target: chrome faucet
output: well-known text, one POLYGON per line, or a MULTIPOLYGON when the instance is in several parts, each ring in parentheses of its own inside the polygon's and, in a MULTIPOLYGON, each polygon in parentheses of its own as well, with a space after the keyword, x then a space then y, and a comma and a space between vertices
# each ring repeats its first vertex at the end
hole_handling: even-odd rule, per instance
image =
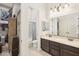
POLYGON ((68 37, 69 42, 70 41, 73 41, 75 39, 68 37))

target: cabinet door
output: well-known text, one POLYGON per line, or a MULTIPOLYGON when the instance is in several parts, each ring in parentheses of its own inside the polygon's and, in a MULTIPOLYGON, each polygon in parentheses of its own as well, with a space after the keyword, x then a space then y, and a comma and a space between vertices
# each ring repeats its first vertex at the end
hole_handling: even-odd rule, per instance
POLYGON ((50 41, 50 54, 55 56, 59 56, 60 54, 60 50, 59 43, 54 42, 50 41))
POLYGON ((74 52, 64 49, 61 49, 61 56, 78 56, 78 54, 74 52))
POLYGON ((50 54, 55 56, 59 56, 59 49, 50 48, 50 54))
POLYGON ((61 51, 61 56, 78 56, 79 54, 79 48, 77 48, 70 46, 62 44, 61 44, 60 48, 61 47, 60 53, 61 51))
POLYGON ((45 39, 41 39, 41 47, 44 51, 49 52, 49 41, 45 39))

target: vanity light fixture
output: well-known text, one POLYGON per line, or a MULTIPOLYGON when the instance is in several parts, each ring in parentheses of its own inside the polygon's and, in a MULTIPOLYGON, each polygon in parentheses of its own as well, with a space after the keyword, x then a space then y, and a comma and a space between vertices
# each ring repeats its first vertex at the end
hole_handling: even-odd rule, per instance
POLYGON ((69 6, 68 2, 67 4, 66 2, 64 7, 67 8, 69 6))
POLYGON ((52 13, 52 8, 50 8, 50 13, 52 13))
POLYGON ((63 4, 62 2, 62 4, 58 4, 55 6, 53 7, 55 8, 50 8, 50 11, 57 12, 59 12, 65 8, 66 8, 70 5, 67 3, 63 4))

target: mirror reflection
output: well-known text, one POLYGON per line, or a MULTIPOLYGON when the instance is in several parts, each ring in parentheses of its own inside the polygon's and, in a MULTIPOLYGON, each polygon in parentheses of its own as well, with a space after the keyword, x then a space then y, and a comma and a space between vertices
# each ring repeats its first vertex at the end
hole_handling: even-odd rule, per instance
POLYGON ((52 34, 54 35, 67 37, 78 38, 79 38, 79 13, 73 13, 75 14, 71 14, 62 16, 56 18, 52 18, 52 34))

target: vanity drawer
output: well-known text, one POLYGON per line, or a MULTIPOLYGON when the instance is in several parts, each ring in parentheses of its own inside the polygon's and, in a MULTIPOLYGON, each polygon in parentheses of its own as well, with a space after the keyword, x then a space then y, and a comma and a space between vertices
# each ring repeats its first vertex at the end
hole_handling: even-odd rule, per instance
POLYGON ((59 43, 50 41, 50 54, 55 56, 59 56, 61 54, 59 53, 60 51, 59 43))
POLYGON ((49 46, 49 40, 43 39, 41 37, 41 44, 43 44, 43 46, 49 46))
POLYGON ((50 54, 55 56, 59 56, 60 54, 59 53, 59 49, 55 49, 51 48, 50 50, 50 54))
POLYGON ((79 54, 76 53, 72 51, 65 49, 61 49, 61 56, 79 56, 79 54))
POLYGON ((50 41, 49 40, 41 38, 41 40, 43 43, 50 41), (45 42, 43 42, 43 41, 44 41, 45 42))
POLYGON ((51 41, 50 40, 50 45, 54 45, 59 47, 59 43, 51 41))
POLYGON ((55 46, 57 45, 50 44, 50 49, 54 49, 59 50, 59 46, 55 46))
POLYGON ((69 50, 69 51, 79 54, 79 48, 74 47, 67 45, 61 44, 60 47, 61 45, 61 49, 69 50))

